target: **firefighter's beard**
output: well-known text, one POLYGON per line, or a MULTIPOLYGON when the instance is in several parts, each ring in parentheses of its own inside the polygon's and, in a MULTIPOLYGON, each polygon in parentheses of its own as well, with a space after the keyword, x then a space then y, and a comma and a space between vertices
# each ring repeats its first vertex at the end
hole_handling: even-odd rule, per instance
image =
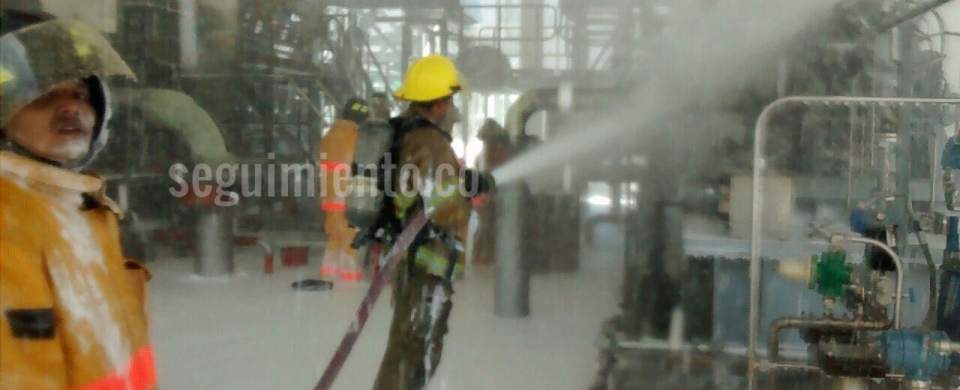
POLYGON ((84 158, 88 153, 91 147, 89 138, 77 138, 75 139, 69 140, 53 149, 51 154, 55 156, 62 161, 78 161, 84 158))

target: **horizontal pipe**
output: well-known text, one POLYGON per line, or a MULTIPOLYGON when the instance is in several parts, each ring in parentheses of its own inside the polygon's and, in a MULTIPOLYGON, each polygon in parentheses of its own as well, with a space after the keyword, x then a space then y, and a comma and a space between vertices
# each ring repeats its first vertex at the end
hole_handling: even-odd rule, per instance
POLYGON ((769 359, 771 364, 778 364, 779 356, 780 332, 789 329, 845 330, 858 330, 877 331, 890 329, 894 324, 886 321, 870 321, 835 319, 799 318, 781 318, 773 323, 770 330, 769 345, 769 359))
MULTIPOLYGON (((807 318, 781 318, 773 323, 771 327, 769 339, 769 365, 774 368, 782 365, 778 362, 779 356, 780 333, 787 329, 807 329, 830 330, 872 330, 876 331, 888 329, 892 327, 892 322, 887 322, 852 320, 823 319, 807 318)), ((778 385, 775 373, 771 375, 769 385, 770 390, 776 390, 778 385)), ((787 366, 786 367, 798 367, 800 366, 787 366)))
POLYGON ((906 13, 895 18, 878 25, 875 31, 879 33, 882 33, 903 23, 918 17, 950 1, 951 0, 928 0, 925 4, 917 5, 906 13))

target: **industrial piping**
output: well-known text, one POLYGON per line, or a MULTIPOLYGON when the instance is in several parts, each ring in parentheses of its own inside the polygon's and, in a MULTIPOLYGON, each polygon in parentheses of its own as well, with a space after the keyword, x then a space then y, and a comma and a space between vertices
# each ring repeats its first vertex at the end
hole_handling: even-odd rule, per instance
POLYGON ((874 30, 878 33, 882 33, 905 22, 918 17, 950 1, 951 0, 928 0, 924 3, 922 1, 920 5, 916 5, 906 13, 890 20, 881 22, 874 30))
POLYGON ((846 241, 873 245, 880 248, 890 256, 894 263, 897 273, 897 281, 894 306, 894 317, 893 324, 894 328, 899 329, 901 325, 901 316, 902 310, 904 270, 902 260, 889 246, 877 240, 868 238, 838 235, 831 236, 831 240, 835 243, 846 241))
POLYGON ((876 331, 886 330, 893 327, 893 323, 889 321, 863 321, 859 319, 849 320, 842 319, 808 318, 780 318, 771 325, 768 348, 769 348, 769 364, 775 365, 779 364, 779 355, 780 333, 785 330, 790 329, 809 329, 832 330, 853 330, 876 331))
POLYGON ((750 305, 748 343, 749 347, 748 360, 748 389, 755 389, 756 373, 758 368, 757 353, 757 340, 760 324, 760 293, 761 275, 760 252, 763 202, 761 196, 763 187, 762 178, 766 169, 766 159, 763 153, 765 149, 767 128, 773 113, 784 106, 797 103, 806 104, 816 103, 827 104, 859 105, 874 104, 930 104, 951 105, 960 104, 960 99, 956 98, 949 99, 943 98, 897 98, 875 97, 849 97, 795 96, 778 99, 766 106, 758 117, 754 135, 753 188, 752 226, 750 264, 750 305))

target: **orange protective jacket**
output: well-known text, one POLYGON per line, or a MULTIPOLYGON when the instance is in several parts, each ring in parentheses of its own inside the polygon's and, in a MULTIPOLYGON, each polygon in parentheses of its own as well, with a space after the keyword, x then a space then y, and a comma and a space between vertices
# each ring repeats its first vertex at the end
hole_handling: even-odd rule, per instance
POLYGON ((153 354, 149 343, 144 284, 149 277, 147 271, 136 263, 123 259, 117 225, 118 207, 104 195, 105 184, 102 180, 31 160, 9 152, 0 152, 0 389, 143 390, 156 388, 153 354))
POLYGON ((320 174, 323 186, 321 193, 321 207, 323 211, 345 211, 345 197, 347 193, 350 174, 350 165, 353 161, 359 127, 355 122, 341 119, 333 123, 331 127, 321 140, 318 159, 320 166, 320 174))

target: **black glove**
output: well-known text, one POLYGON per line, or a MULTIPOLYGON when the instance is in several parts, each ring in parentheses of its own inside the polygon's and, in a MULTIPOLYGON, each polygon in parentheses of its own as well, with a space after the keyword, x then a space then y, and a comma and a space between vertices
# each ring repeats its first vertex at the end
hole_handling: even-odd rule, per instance
POLYGON ((492 191, 495 187, 495 181, 492 175, 481 172, 475 169, 467 169, 463 171, 464 191, 471 198, 492 191))

